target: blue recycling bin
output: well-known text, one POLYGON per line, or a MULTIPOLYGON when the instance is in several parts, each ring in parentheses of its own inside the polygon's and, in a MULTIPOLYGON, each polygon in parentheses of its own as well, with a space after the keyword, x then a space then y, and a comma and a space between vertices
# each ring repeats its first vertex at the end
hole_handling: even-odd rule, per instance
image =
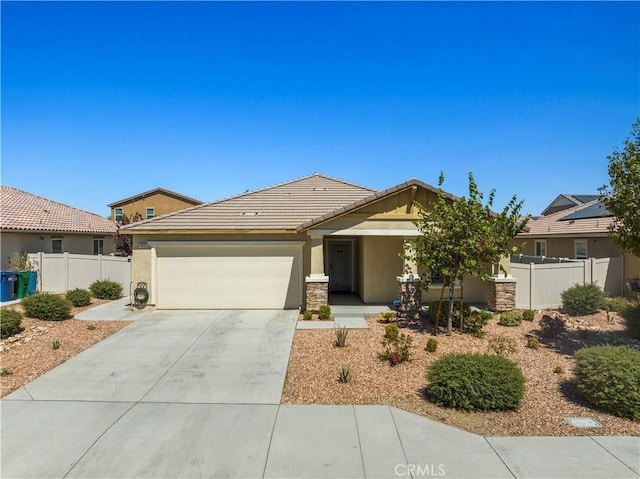
POLYGON ((0 271, 0 301, 2 302, 11 301, 13 298, 17 272, 8 270, 6 271, 0 271))
POLYGON ((28 291, 29 295, 35 294, 37 289, 37 271, 31 271, 30 277, 28 285, 28 291))

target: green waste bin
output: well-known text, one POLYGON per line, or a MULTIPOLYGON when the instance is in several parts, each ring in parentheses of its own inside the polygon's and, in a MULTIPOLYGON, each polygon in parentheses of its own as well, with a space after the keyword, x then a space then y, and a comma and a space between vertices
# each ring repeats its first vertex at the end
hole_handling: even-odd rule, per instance
POLYGON ((16 277, 15 288, 15 292, 18 299, 26 298, 29 294, 28 289, 31 276, 31 271, 18 271, 16 277))

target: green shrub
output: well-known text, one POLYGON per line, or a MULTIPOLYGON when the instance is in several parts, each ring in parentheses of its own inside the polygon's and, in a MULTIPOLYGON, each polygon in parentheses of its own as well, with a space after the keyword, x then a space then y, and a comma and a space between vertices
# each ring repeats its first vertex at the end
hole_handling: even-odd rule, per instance
POLYGON ((448 354, 435 361, 427 370, 427 378, 429 385, 427 390, 429 399, 436 404, 445 407, 453 407, 465 410, 514 410, 519 408, 524 397, 524 391, 525 379, 517 364, 501 356, 495 355, 471 354, 448 354))
POLYGON ((385 326, 385 338, 391 341, 397 341, 400 332, 397 323, 392 323, 385 326))
POLYGON ((76 288, 76 289, 68 291, 65 296, 75 307, 81 307, 90 305, 91 301, 91 296, 90 292, 84 289, 76 288))
POLYGON ((565 371, 563 367, 561 366, 556 366, 553 371, 556 374, 564 374, 565 371))
MULTIPOLYGON (((463 318, 463 331, 467 333, 471 333, 482 338, 482 328, 495 316, 492 312, 484 310, 476 311, 472 311, 469 305, 464 303, 462 310, 463 318)), ((452 327, 459 330, 460 324, 460 301, 455 301, 453 307, 452 327)), ((443 300, 440 312, 440 325, 445 324, 448 312, 448 302, 443 300)), ((429 316, 435 321, 438 309, 439 301, 431 303, 428 308, 429 316)))
POLYGON ((508 311, 500 314, 500 318, 498 324, 509 327, 518 326, 521 324, 523 317, 522 313, 517 311, 508 311))
POLYGON ((640 303, 636 303, 635 307, 632 305, 624 309, 621 314, 625 321, 627 331, 628 335, 635 339, 640 340, 640 303))
POLYGON ((577 351, 574 356, 576 361, 575 376, 578 390, 584 398, 603 410, 618 416, 630 418, 635 421, 640 421, 640 350, 627 346, 620 346, 604 345, 584 348, 577 351))
POLYGON ((308 321, 313 319, 313 314, 311 311, 307 310, 303 312, 303 320, 304 320, 308 321))
POLYGON ((60 348, 60 344, 59 340, 56 339, 52 341, 52 349, 54 350, 58 350, 60 348))
POLYGON ((635 306, 635 303, 631 301, 624 297, 619 296, 617 297, 605 298, 605 303, 604 305, 608 311, 616 312, 620 314, 624 312, 628 308, 635 306))
POLYGON ((497 336, 490 339, 488 345, 487 349, 489 353, 493 353, 505 357, 517 351, 517 345, 514 339, 501 336, 497 336))
POLYGON ((97 298, 101 299, 112 300, 119 299, 122 295, 123 290, 122 286, 118 283, 107 279, 108 280, 97 280, 92 283, 89 287, 89 289, 93 295, 97 298))
POLYGON ((378 314, 378 318, 383 322, 388 322, 396 319, 397 317, 395 312, 393 311, 384 311, 386 312, 381 312, 378 314))
POLYGON ((10 309, 4 309, 0 311, 0 337, 4 339, 19 333, 24 329, 21 327, 22 315, 19 311, 17 311, 10 309))
POLYGON ((538 339, 534 337, 530 337, 527 341, 527 348, 536 349, 538 349, 539 345, 539 343, 538 339))
POLYGON ((533 310, 526 310, 522 312, 522 318, 524 321, 528 321, 530 322, 534 320, 535 314, 533 310))
POLYGON ((541 335, 548 337, 554 337, 560 334, 566 330, 565 321, 561 317, 548 315, 544 314, 540 321, 540 327, 541 335))
POLYGON ((382 343, 385 348, 384 352, 379 354, 379 359, 385 361, 389 361, 392 366, 409 360, 411 355, 411 351, 413 347, 413 341, 411 337, 403 333, 402 333, 394 340, 390 339, 385 336, 382 343))
POLYGON ((73 306, 71 302, 61 296, 48 293, 39 293, 23 299, 21 303, 25 311, 26 316, 44 320, 63 320, 69 318, 73 306))
POLYGON ((583 285, 577 284, 561 293, 563 308, 569 315, 574 316, 593 314, 600 308, 604 306, 605 298, 603 291, 596 284, 585 284, 583 285))
POLYGON ((321 320, 326 320, 330 319, 331 313, 331 307, 328 305, 322 305, 319 307, 318 314, 318 318, 321 320))
POLYGON ((433 338, 429 338, 427 341, 426 345, 425 350, 429 352, 435 352, 437 348, 438 343, 437 339, 433 338))

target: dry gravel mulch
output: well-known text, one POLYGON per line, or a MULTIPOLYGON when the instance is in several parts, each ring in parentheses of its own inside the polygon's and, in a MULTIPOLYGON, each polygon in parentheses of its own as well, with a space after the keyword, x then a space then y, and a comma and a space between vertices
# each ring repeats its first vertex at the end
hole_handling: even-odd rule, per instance
POLYGON ((429 321, 418 321, 401 328, 401 332, 411 335, 414 345, 412 359, 393 367, 377 358, 383 347, 381 342, 385 332, 384 325, 375 318, 367 318, 369 330, 349 330, 346 348, 335 347, 335 330, 296 330, 281 401, 286 404, 382 404, 396 407, 475 433, 487 436, 568 436, 591 435, 640 435, 640 423, 597 411, 580 399, 573 381, 573 352, 582 346, 625 341, 623 320, 613 312, 608 321, 604 312, 584 317, 568 318, 567 332, 551 340, 539 337, 539 321, 542 312, 537 312, 534 322, 524 322, 518 327, 501 326, 493 319, 484 329, 486 336, 481 339, 468 334, 437 335, 438 345, 435 353, 425 351, 426 340, 431 337, 429 321), (468 412, 438 407, 425 398, 426 385, 425 370, 434 361, 446 353, 487 353, 490 342, 497 337, 510 338, 517 349, 506 356, 519 364, 526 379, 525 401, 519 411, 499 412, 468 412), (566 423, 566 417, 591 417, 603 424, 601 429, 579 429, 566 423), (338 382, 338 372, 343 365, 350 369, 353 378, 348 384, 338 382), (527 338, 532 335, 539 338, 539 349, 526 348, 527 338), (562 373, 553 372, 558 367, 562 368, 562 373))
MULTIPOLYGON (((21 324, 24 329, 20 334, 0 341, 0 367, 2 371, 0 378, 0 397, 3 397, 33 380, 79 353, 83 351, 133 322, 131 321, 88 321, 72 319, 60 321, 46 321, 32 318, 24 317, 21 324), (59 349, 53 350, 53 340, 58 340, 60 344, 59 349), (96 329, 88 329, 91 324, 96 329)), ((92 298, 92 304, 86 307, 72 308, 72 317, 81 312, 109 301, 92 298)), ((14 309, 22 312, 21 306, 17 304, 2 309, 14 309)))

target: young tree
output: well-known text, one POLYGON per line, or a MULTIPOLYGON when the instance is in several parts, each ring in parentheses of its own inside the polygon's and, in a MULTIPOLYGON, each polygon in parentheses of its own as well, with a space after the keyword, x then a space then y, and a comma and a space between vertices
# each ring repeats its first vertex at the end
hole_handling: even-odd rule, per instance
MULTIPOLYGON (((428 208, 422 205, 417 205, 420 217, 415 223, 421 234, 414 239, 408 241, 408 253, 406 257, 427 271, 427 275, 424 279, 424 285, 428 289, 431 275, 441 276, 443 280, 443 288, 448 288, 448 299, 447 332, 451 335, 454 301, 454 291, 456 279, 462 284, 466 275, 479 277, 485 280, 489 279, 491 266, 496 265, 504 271, 499 261, 508 254, 517 252, 518 248, 510 248, 509 243, 518 232, 526 225, 528 218, 520 218, 523 201, 518 202, 515 194, 501 213, 494 213, 491 209, 494 203, 495 189, 491 191, 487 203, 483 204, 484 196, 478 189, 471 172, 469 172, 469 197, 455 198, 445 193, 441 188, 445 177, 440 173, 438 197, 428 208)), ((461 327, 463 322, 461 305, 461 327)))
POLYGON ((614 240, 621 248, 640 257, 640 159, 638 155, 640 148, 640 116, 632 127, 632 138, 626 140, 622 151, 616 150, 608 158, 609 162, 608 171, 610 178, 610 186, 604 186, 600 188, 601 200, 604 205, 614 216, 615 220, 610 229, 610 233, 614 240))
POLYGON ((136 213, 131 220, 124 214, 122 218, 117 224, 117 231, 113 234, 114 238, 115 248, 116 252, 123 256, 130 256, 132 253, 132 235, 120 234, 120 230, 122 226, 142 220, 142 216, 138 213, 136 213))

